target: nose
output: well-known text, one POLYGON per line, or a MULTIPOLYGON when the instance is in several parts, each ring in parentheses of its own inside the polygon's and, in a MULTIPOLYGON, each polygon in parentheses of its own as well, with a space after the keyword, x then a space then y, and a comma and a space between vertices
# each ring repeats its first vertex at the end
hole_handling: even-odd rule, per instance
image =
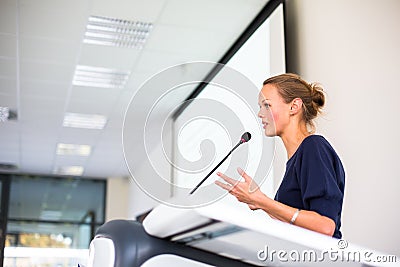
POLYGON ((258 113, 258 117, 261 118, 265 117, 264 116, 261 111, 261 108, 258 113))

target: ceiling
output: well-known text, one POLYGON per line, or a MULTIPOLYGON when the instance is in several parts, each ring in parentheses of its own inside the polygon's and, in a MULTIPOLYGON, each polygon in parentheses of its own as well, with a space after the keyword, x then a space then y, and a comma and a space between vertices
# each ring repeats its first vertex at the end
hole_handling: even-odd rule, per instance
MULTIPOLYGON (((78 175, 89 177, 112 177, 129 175, 123 158, 122 139, 122 129, 124 114, 132 97, 144 81, 164 68, 181 63, 192 61, 218 61, 268 1, 264 0, 148 0, 118 0, 114 1, 98 0, 0 0, 0 107, 8 107, 17 113, 17 119, 0 123, 0 164, 10 164, 18 166, 13 172, 39 174, 57 174, 61 168, 70 166, 83 167, 78 175), (90 16, 96 16, 131 21, 138 21, 152 24, 147 40, 141 48, 118 47, 85 43, 84 38, 90 16), (98 86, 82 86, 73 81, 77 66, 85 66, 110 69, 128 73, 127 81, 117 88, 105 88, 98 86), (66 113, 105 115, 106 123, 104 129, 87 129, 62 126, 66 113), (58 144, 90 145, 90 152, 85 155, 61 155, 56 153, 58 144)), ((139 129, 144 127, 138 122, 132 121, 127 127, 139 129)), ((171 101, 180 102, 192 92, 186 94, 171 101)), ((152 105, 151 101, 144 100, 143 106, 152 105)))

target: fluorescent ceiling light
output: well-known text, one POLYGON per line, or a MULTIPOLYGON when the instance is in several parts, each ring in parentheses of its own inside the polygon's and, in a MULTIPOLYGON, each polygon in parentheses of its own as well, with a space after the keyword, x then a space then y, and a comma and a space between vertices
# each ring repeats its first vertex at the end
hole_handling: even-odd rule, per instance
POLYGON ((64 166, 62 167, 58 167, 54 172, 55 174, 66 175, 71 175, 80 176, 83 174, 84 168, 81 166, 64 166))
POLYGON ((69 144, 59 143, 57 146, 57 154, 60 155, 72 155, 85 156, 89 156, 91 152, 91 146, 87 145, 69 144))
POLYGON ((109 88, 123 88, 128 80, 131 71, 121 71, 113 69, 89 66, 78 65, 76 67, 73 79, 73 85, 82 86, 94 87, 109 88))
POLYGON ((9 107, 0 107, 0 122, 3 122, 8 121, 9 115, 10 115, 10 111, 9 107))
POLYGON ((84 36, 84 43, 100 45, 135 48, 142 49, 153 27, 153 24, 148 22, 134 21, 98 16, 89 16, 88 22, 84 36))
POLYGON ((0 122, 4 122, 12 120, 16 120, 17 118, 17 113, 16 111, 11 109, 8 107, 0 107, 0 122))
POLYGON ((64 117, 63 124, 64 127, 84 128, 87 129, 102 129, 104 128, 107 121, 106 117, 102 115, 90 114, 68 113, 66 113, 64 117))

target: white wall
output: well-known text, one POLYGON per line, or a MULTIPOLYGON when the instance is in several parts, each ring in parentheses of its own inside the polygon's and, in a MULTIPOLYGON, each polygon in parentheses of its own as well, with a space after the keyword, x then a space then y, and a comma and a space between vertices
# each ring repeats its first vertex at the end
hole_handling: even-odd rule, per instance
POLYGON ((347 175, 344 209, 342 218, 344 238, 350 241, 387 252, 400 255, 399 203, 400 175, 398 164, 400 145, 399 113, 397 109, 400 96, 399 84, 400 70, 400 0, 325 0, 287 0, 287 28, 288 71, 296 72, 309 81, 319 81, 324 84, 328 95, 325 116, 319 120, 319 132, 326 136, 336 148, 344 163, 347 175))

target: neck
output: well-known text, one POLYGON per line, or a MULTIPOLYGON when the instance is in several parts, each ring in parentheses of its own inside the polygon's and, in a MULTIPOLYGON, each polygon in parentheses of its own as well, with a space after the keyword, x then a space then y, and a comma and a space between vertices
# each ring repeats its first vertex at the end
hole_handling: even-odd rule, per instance
POLYGON ((304 122, 300 124, 295 127, 290 127, 283 132, 280 136, 283 142, 287 152, 288 159, 290 159, 297 150, 300 145, 305 138, 310 135, 304 122))

